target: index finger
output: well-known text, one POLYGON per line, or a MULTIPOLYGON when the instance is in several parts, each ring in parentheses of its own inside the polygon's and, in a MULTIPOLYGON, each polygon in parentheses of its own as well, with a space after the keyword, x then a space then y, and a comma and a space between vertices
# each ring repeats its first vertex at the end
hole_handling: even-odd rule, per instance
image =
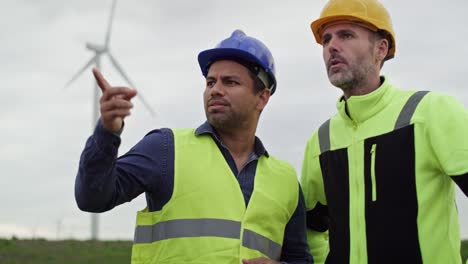
POLYGON ((137 94, 136 90, 131 89, 127 87, 111 87, 101 96, 101 101, 107 101, 113 99, 121 99, 129 101, 132 98, 137 94))
POLYGON ((103 76, 101 72, 97 69, 95 68, 94 67, 92 71, 98 85, 103 93, 112 86, 110 86, 110 85, 103 76))

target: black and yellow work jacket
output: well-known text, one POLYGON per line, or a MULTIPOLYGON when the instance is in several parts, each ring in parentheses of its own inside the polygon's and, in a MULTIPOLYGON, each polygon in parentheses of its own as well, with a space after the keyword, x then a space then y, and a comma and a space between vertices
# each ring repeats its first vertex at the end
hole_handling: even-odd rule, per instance
POLYGON ((306 147, 301 180, 308 212, 308 227, 316 231, 309 232, 310 247, 316 260, 321 259, 314 250, 317 240, 313 235, 326 236, 326 233, 315 232, 329 230, 329 252, 324 263, 339 264, 366 264, 404 263, 419 264, 461 263, 459 225, 454 193, 455 182, 468 196, 468 111, 461 103, 449 96, 434 92, 401 91, 393 86, 382 76, 383 85, 370 94, 342 99, 337 103, 338 113, 322 125, 309 140, 306 147))

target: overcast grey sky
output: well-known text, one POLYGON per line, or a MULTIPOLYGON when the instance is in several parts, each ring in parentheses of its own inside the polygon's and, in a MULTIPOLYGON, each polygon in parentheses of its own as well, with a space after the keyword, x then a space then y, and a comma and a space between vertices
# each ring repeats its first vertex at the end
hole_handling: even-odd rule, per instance
MULTIPOLYGON (((0 146, 1 192, 0 237, 6 237, 89 238, 90 215, 77 209, 74 199, 74 181, 81 151, 92 129, 93 80, 90 68, 66 90, 63 86, 93 54, 84 48, 86 42, 103 43, 112 0, 68 0, 0 0, 0 75, 2 95, 0 99, 0 146)), ((306 140, 319 125, 335 112, 335 102, 341 92, 329 84, 321 57, 321 47, 316 44, 309 28, 310 22, 318 16, 325 2, 321 0, 276 1, 257 1, 248 0, 226 1, 212 0, 182 1, 118 0, 111 41, 111 50, 141 92, 158 113, 153 119, 137 100, 132 115, 127 119, 120 152, 125 152, 152 129, 162 127, 196 127, 205 120, 202 103, 203 79, 196 60, 199 51, 212 47, 238 28, 262 40, 271 50, 276 60, 278 87, 262 116, 257 134, 263 141, 270 153, 293 163, 299 175, 306 140)), ((396 58, 384 64, 383 72, 394 85, 407 89, 440 91, 456 97, 468 107, 468 34, 467 1, 457 0, 446 1, 422 0, 403 1, 383 0, 393 18, 397 42, 396 58)), ((145 207, 144 195, 100 216, 100 237, 104 239, 131 239, 133 235, 135 212, 145 207)), ((468 239, 468 199, 458 192, 457 197, 463 237, 468 239)), ((111 84, 121 85, 125 84, 107 60, 103 59, 102 71, 111 84)))

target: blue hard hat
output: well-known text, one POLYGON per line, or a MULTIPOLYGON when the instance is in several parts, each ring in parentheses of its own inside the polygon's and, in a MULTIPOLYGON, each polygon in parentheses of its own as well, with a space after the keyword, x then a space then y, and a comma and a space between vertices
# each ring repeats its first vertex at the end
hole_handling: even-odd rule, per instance
POLYGON ((248 36, 242 30, 235 30, 230 37, 220 42, 215 48, 202 51, 198 56, 198 60, 202 73, 205 77, 208 73, 209 67, 216 61, 224 59, 239 61, 243 62, 252 63, 261 67, 268 77, 267 84, 257 71, 256 75, 263 81, 267 88, 271 90, 272 95, 276 89, 275 66, 273 56, 267 47, 259 40, 248 36))

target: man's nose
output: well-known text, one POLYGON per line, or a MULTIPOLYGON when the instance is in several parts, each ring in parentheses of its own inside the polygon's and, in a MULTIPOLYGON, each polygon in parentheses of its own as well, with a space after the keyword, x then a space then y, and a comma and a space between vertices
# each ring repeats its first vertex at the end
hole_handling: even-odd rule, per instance
POLYGON ((210 88, 210 92, 211 96, 222 95, 224 95, 224 87, 221 80, 219 80, 210 88))
POLYGON ((327 48, 331 54, 332 53, 338 51, 339 45, 338 40, 337 42, 336 38, 332 37, 333 38, 330 38, 327 44, 327 48))

